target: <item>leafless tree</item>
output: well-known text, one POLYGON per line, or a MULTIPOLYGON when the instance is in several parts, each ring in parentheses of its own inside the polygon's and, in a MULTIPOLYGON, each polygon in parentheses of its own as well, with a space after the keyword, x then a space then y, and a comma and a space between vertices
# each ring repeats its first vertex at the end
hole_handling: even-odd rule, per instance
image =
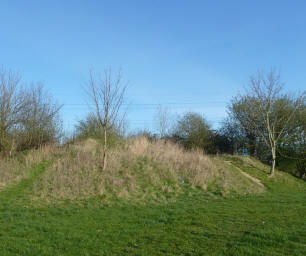
POLYGON ((256 76, 250 76, 250 85, 246 92, 246 95, 240 95, 233 100, 232 107, 232 111, 241 124, 247 131, 251 131, 263 140, 270 150, 272 159, 270 175, 274 175, 277 148, 279 144, 287 140, 290 140, 290 137, 294 136, 290 127, 292 126, 294 114, 300 105, 305 94, 303 94, 297 97, 290 97, 289 95, 281 94, 283 88, 283 84, 280 79, 280 74, 273 70, 267 73, 258 72, 256 76))
POLYGON ((56 103, 49 94, 45 93, 42 84, 34 84, 30 87, 22 86, 21 77, 19 74, 3 68, 0 71, 0 152, 2 153, 11 155, 13 151, 36 148, 44 144, 58 142, 61 135, 61 121, 59 117, 59 111, 61 106, 56 103))
POLYGON ((39 83, 36 85, 33 84, 26 92, 25 95, 25 105, 21 112, 22 114, 20 120, 20 133, 22 137, 20 140, 20 144, 19 146, 21 150, 27 148, 36 148, 45 144, 58 142, 59 139, 62 134, 62 126, 61 121, 59 117, 59 112, 62 106, 56 103, 50 95, 44 91, 43 83, 39 83))
POLYGON ((115 75, 110 67, 104 70, 103 76, 101 73, 96 73, 92 70, 90 70, 89 75, 89 80, 86 91, 89 96, 91 102, 94 106, 94 115, 95 115, 101 130, 101 138, 103 138, 103 159, 102 170, 104 171, 107 165, 108 138, 109 130, 114 128, 121 124, 124 116, 121 111, 127 87, 127 83, 123 83, 122 78, 122 73, 120 69, 115 75))
POLYGON ((9 70, 2 68, 0 71, 0 152, 7 151, 11 152, 14 146, 15 142, 12 134, 14 134, 15 127, 20 120, 20 114, 22 110, 25 105, 24 98, 24 91, 21 84, 21 79, 20 75, 9 70))
POLYGON ((168 134, 171 123, 171 119, 170 112, 169 108, 165 107, 161 105, 158 105, 156 112, 155 118, 157 129, 161 138, 165 137, 168 134))

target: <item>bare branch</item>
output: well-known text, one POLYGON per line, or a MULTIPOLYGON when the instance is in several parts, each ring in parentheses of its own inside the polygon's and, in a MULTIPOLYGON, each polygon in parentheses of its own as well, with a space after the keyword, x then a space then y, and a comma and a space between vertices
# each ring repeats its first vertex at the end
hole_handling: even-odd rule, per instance
POLYGON ((100 135, 104 142, 103 171, 106 167, 108 130, 114 128, 115 125, 120 126, 125 115, 120 112, 123 104, 126 91, 127 87, 127 84, 123 84, 122 79, 122 73, 120 69, 113 78, 113 73, 111 67, 104 70, 103 76, 99 73, 97 74, 92 70, 89 71, 89 80, 86 91, 88 95, 90 100, 94 105, 94 112, 99 124, 100 130, 104 133, 100 135))

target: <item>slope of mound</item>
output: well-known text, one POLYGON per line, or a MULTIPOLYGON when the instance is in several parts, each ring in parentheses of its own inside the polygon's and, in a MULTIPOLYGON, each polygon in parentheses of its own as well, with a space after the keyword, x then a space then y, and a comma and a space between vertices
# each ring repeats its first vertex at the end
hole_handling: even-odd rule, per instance
POLYGON ((256 182, 256 180, 263 184, 266 187, 271 190, 278 190, 281 186, 281 190, 284 191, 289 190, 293 188, 297 189, 301 188, 301 189, 305 188, 305 182, 302 180, 294 177, 288 173, 278 170, 277 169, 273 177, 269 176, 270 171, 270 167, 261 162, 253 157, 245 156, 226 155, 221 157, 227 162, 234 166, 237 169, 243 172, 256 182))
POLYGON ((59 151, 59 148, 52 146, 47 146, 34 150, 18 153, 15 157, 0 158, 0 189, 5 187, 10 184, 16 183, 28 175, 28 170, 32 168, 34 165, 39 163, 44 160, 50 160, 55 153, 59 151))
POLYGON ((95 140, 88 140, 77 143, 66 148, 66 153, 57 159, 36 181, 33 187, 36 199, 40 198, 50 201, 61 199, 83 199, 97 196, 105 200, 117 198, 139 201, 153 201, 158 202, 171 201, 183 194, 202 191, 210 192, 210 194, 227 195, 232 192, 240 194, 257 193, 264 191, 265 189, 240 173, 236 168, 224 162, 221 158, 208 156, 199 151, 188 152, 179 146, 170 142, 159 140, 152 142, 143 137, 138 137, 123 142, 109 151, 106 171, 102 171, 102 147, 95 140))
MULTIPOLYGON (((236 166, 236 169, 240 171, 240 173, 257 184, 262 187, 264 187, 264 186, 261 181, 261 180, 258 179, 243 171, 240 167, 236 166)), ((226 161, 227 163, 232 164, 232 162, 230 161, 226 161)))

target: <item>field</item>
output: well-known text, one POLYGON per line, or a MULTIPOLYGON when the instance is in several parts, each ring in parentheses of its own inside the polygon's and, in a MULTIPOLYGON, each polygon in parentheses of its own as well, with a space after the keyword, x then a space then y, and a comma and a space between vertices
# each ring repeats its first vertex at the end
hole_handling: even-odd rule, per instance
MULTIPOLYGON (((80 199, 54 198, 48 197, 45 191, 42 192, 37 184, 60 157, 59 153, 55 157, 42 157, 45 159, 31 165, 22 177, 6 184, 0 191, 0 255, 166 255, 306 255, 306 183, 279 171, 274 178, 268 178, 266 166, 250 158, 234 156, 223 156, 218 159, 211 158, 212 162, 223 161, 232 172, 236 168, 259 180, 266 189, 260 192, 245 193, 244 186, 237 186, 244 192, 235 191, 226 194, 214 175, 215 185, 209 185, 205 190, 187 182, 180 185, 179 193, 165 200, 136 200, 137 192, 134 198, 115 197, 107 199, 101 195, 86 197, 80 199)), ((241 181, 247 178, 242 175, 241 181)), ((151 198, 156 198, 154 192, 151 198)))

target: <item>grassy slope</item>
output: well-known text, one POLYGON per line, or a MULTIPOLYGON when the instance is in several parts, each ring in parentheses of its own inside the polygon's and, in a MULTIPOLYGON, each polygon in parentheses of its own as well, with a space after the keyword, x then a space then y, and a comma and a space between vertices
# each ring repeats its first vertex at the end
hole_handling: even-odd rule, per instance
MULTIPOLYGON (((117 202, 110 207, 99 204, 97 199, 90 199, 53 205, 40 206, 35 202, 30 200, 32 185, 43 173, 51 162, 42 162, 31 169, 26 177, 20 183, 9 186, 0 193, 0 255, 162 255, 306 255, 306 230, 305 215, 306 211, 305 182, 297 180, 284 174, 278 175, 273 179, 267 178, 264 172, 267 168, 253 160, 229 156, 225 158, 248 173, 260 179, 268 189, 265 193, 254 195, 236 196, 224 198, 214 196, 210 193, 199 190, 191 196, 182 195, 176 202, 165 204, 152 204, 142 205, 122 200, 117 202)), ((187 193, 190 188, 186 186, 187 193)))
POLYGON ((175 201, 179 195, 183 195, 188 184, 190 194, 199 190, 225 196, 232 193, 243 194, 262 193, 265 189, 244 176, 235 168, 217 157, 211 158, 199 151, 187 152, 177 145, 159 140, 153 143, 143 137, 135 138, 128 140, 113 149, 109 153, 107 169, 101 172, 102 155, 100 151, 101 147, 93 140, 82 141, 63 149, 64 154, 58 157, 52 166, 45 171, 33 184, 34 198, 55 202, 67 199, 75 200, 86 199, 99 195, 105 203, 118 198, 141 202, 163 203, 175 201))

